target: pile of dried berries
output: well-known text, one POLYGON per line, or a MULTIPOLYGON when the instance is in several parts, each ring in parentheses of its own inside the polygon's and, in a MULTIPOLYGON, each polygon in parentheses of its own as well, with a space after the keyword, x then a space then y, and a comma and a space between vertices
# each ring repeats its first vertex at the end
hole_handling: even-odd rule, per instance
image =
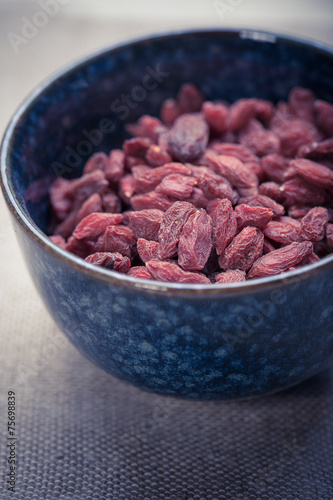
POLYGON ((258 98, 240 99, 232 104, 221 101, 207 101, 195 86, 189 83, 181 87, 176 99, 168 99, 162 105, 160 119, 145 114, 136 123, 127 125, 127 130, 135 137, 124 141, 122 149, 113 149, 108 156, 102 152, 94 154, 85 165, 82 176, 73 180, 57 178, 49 189, 53 215, 50 238, 60 246, 94 264, 139 278, 182 283, 230 283, 282 273, 319 260, 333 251, 333 105, 317 99, 310 90, 297 87, 290 92, 288 102, 273 103, 258 98))

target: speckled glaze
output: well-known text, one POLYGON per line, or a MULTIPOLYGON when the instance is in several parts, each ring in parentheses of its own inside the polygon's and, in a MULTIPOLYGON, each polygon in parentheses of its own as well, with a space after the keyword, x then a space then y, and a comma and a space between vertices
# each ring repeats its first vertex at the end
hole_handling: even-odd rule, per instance
POLYGON ((125 139, 124 124, 133 121, 143 113, 157 114, 161 103, 166 98, 175 95, 182 82, 191 81, 197 84, 209 99, 222 98, 232 101, 238 98, 257 96, 274 100, 285 99, 293 86, 300 85, 311 88, 320 98, 333 102, 333 57, 331 51, 314 43, 245 30, 239 31, 208 31, 163 35, 106 50, 79 63, 52 78, 32 94, 14 116, 3 141, 1 157, 1 176, 2 188, 12 216, 16 233, 33 280, 54 320, 69 338, 89 359, 108 372, 141 388, 162 394, 195 399, 223 399, 244 398, 273 392, 297 383, 325 368, 333 359, 333 310, 332 299, 333 257, 329 256, 318 263, 282 275, 239 284, 219 285, 181 285, 139 280, 95 267, 55 245, 45 236, 49 217, 47 190, 58 171, 54 164, 64 166, 67 177, 79 177, 87 156, 83 155, 81 141, 87 140, 87 132, 101 128, 101 120, 110 119, 113 131, 104 132, 95 146, 90 136, 90 149, 108 151, 125 139), (71 147, 76 153, 81 143, 79 159, 69 167, 67 153, 71 147), (129 94, 136 106, 120 106, 123 94, 129 94), (138 86, 144 88, 145 92, 132 90, 138 86))

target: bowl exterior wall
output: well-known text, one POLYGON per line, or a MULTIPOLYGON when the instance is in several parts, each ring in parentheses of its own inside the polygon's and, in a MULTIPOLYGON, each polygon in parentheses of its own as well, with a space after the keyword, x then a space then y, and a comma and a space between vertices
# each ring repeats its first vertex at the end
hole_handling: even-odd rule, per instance
POLYGON ((32 278, 47 308, 60 328, 77 348, 97 365, 113 375, 148 391, 194 399, 225 399, 244 398, 276 391, 294 384, 316 373, 330 362, 333 356, 333 307, 329 292, 333 277, 333 272, 317 272, 306 278, 297 277, 287 284, 283 280, 261 290, 249 289, 237 294, 216 292, 215 296, 207 297, 199 294, 195 298, 177 294, 168 295, 154 291, 138 291, 116 286, 98 278, 93 278, 70 265, 62 259, 47 252, 16 223, 16 232, 32 278))

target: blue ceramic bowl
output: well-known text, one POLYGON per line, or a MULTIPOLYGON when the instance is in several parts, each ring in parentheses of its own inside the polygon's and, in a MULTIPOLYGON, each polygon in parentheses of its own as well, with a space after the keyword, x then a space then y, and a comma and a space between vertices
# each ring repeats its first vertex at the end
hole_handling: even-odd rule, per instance
POLYGON ((47 189, 56 175, 79 176, 87 156, 98 149, 108 151, 125 139, 124 124, 136 120, 142 113, 157 114, 162 100, 175 95, 182 82, 195 82, 209 99, 224 97, 230 101, 243 97, 257 96, 274 100, 286 99, 291 88, 296 85, 311 88, 319 98, 333 102, 333 52, 315 43, 250 31, 200 31, 159 36, 108 49, 74 65, 52 78, 30 95, 12 119, 3 141, 1 157, 2 189, 12 216, 16 233, 33 280, 50 313, 62 331, 93 362, 111 374, 139 387, 157 393, 195 399, 224 399, 243 398, 277 391, 302 381, 326 367, 333 358, 333 307, 332 302, 333 256, 326 257, 319 262, 285 274, 238 284, 218 285, 182 285, 140 280, 94 266, 56 246, 46 235, 49 213, 47 189))

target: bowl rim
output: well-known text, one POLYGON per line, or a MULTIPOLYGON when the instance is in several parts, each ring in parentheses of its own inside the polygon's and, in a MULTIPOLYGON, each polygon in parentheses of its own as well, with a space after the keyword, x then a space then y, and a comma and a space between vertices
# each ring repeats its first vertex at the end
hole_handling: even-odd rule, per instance
POLYGON ((0 154, 0 184, 8 208, 12 216, 16 219, 27 234, 31 237, 46 251, 70 266, 96 280, 133 290, 140 290, 155 293, 194 296, 231 295, 256 291, 263 291, 275 285, 291 284, 310 277, 322 268, 333 267, 333 253, 314 263, 306 265, 298 269, 278 274, 237 283, 216 284, 194 284, 178 283, 141 279, 93 265, 57 245, 34 223, 17 198, 11 179, 11 169, 12 143, 21 121, 33 108, 40 96, 61 78, 66 78, 86 65, 91 64, 107 55, 136 45, 150 43, 156 40, 191 35, 210 35, 214 33, 237 38, 250 39, 259 43, 277 43, 281 41, 287 44, 296 44, 314 50, 322 52, 333 58, 333 48, 321 42, 311 39, 291 35, 245 27, 225 29, 211 28, 190 29, 161 32, 147 36, 136 37, 127 41, 105 47, 77 59, 61 68, 45 79, 30 92, 16 110, 9 121, 2 140, 0 154))

